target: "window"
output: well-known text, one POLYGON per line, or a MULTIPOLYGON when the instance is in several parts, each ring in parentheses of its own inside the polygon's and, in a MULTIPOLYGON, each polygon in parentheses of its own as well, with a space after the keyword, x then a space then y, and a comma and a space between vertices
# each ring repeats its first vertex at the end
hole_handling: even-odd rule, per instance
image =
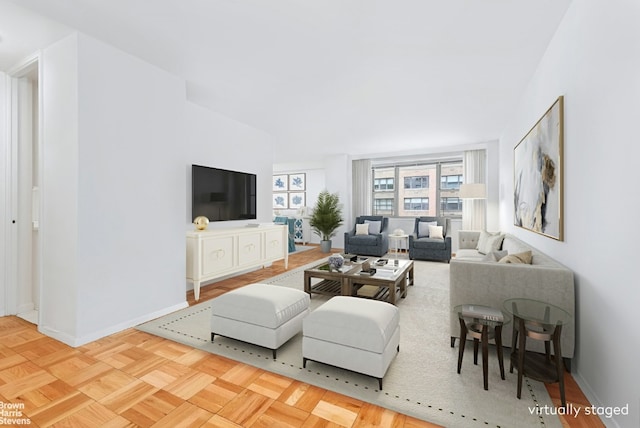
POLYGON ((379 199, 374 199, 374 213, 379 214, 388 214, 393 213, 394 204, 394 200, 389 198, 381 198, 379 199))
POLYGON ((373 205, 372 214, 377 215, 383 215, 400 217, 431 216, 442 216, 461 217, 461 203, 458 198, 459 187, 463 180, 462 156, 455 156, 445 160, 417 162, 415 158, 407 159, 405 164, 403 160, 394 159, 392 164, 381 164, 373 166, 373 205), (394 185, 400 183, 399 187, 394 185))
POLYGON ((443 197, 441 200, 441 211, 443 214, 447 212, 451 213, 456 212, 460 213, 462 210, 462 200, 457 197, 443 197))
POLYGON ((429 211, 429 198, 428 197, 424 198, 404 198, 404 209, 407 211, 429 211))
POLYGON ((404 189, 423 189, 429 187, 429 176, 405 176, 404 179, 404 189))
POLYGON ((374 179, 374 191, 390 191, 394 190, 394 178, 378 178, 374 179))
POLYGON ((462 184, 462 175, 443 175, 441 178, 441 189, 458 189, 460 188, 460 184, 462 184))

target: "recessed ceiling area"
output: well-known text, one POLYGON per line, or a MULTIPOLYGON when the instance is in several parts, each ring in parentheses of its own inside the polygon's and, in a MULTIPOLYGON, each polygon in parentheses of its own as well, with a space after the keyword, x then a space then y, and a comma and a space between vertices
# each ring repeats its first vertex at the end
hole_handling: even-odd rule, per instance
POLYGON ((567 0, 449 0, 233 0, 23 0, 11 2, 0 0, 0 65, 4 71, 30 49, 43 40, 60 38, 74 29, 109 43, 187 80, 187 96, 193 102, 272 134, 276 147, 274 157, 280 162, 300 161, 334 153, 380 153, 475 143, 498 139, 571 1, 567 0), (20 25, 6 29, 7 23, 16 22, 8 13, 21 18, 20 25))

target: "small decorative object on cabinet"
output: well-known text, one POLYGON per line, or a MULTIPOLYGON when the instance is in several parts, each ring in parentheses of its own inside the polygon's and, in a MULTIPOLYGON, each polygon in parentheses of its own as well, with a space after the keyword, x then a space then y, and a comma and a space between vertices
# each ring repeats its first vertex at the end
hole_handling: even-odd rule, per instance
POLYGON ((205 230, 207 227, 209 223, 209 219, 207 217, 203 216, 199 216, 194 219, 193 224, 194 224, 196 229, 199 230, 205 230))

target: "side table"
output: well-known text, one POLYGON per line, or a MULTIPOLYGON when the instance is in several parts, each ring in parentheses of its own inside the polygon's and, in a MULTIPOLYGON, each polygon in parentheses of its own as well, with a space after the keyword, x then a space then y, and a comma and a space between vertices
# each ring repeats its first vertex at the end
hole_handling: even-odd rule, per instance
POLYGON ((454 312, 457 312, 460 324, 460 337, 457 373, 460 374, 462 365, 463 358, 467 335, 471 336, 474 340, 474 364, 477 365, 478 347, 480 343, 482 348, 483 370, 483 379, 484 389, 488 391, 488 343, 491 339, 495 340, 501 379, 505 380, 502 339, 502 326, 510 321, 502 311, 502 321, 496 320, 490 315, 483 317, 482 315, 472 316, 463 315, 464 308, 471 306, 479 313, 485 312, 489 314, 495 313, 496 309, 490 307, 479 305, 459 305, 454 308, 454 312))
POLYGON ((523 376, 546 383, 559 383, 562 407, 566 407, 564 380, 564 371, 560 339, 563 325, 571 322, 573 316, 561 308, 548 303, 536 300, 521 298, 504 300, 503 308, 512 315, 514 319, 510 365, 510 372, 513 372, 514 363, 518 371, 517 398, 521 399, 522 381, 523 376), (526 350, 526 338, 545 341, 545 355, 526 350), (550 343, 553 343, 554 356, 552 362, 550 348, 550 343))
POLYGON ((395 249, 395 253, 396 259, 399 252, 400 244, 406 242, 406 244, 405 248, 408 249, 408 235, 406 234, 389 234, 388 236, 389 240, 393 242, 395 244, 394 249, 395 249))

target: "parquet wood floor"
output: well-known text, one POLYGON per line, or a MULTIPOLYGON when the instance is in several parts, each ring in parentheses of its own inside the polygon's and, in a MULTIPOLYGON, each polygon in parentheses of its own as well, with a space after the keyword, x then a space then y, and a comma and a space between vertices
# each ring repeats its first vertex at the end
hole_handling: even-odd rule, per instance
MULTIPOLYGON (((31 426, 46 427, 257 427, 372 427, 417 428, 438 426, 399 413, 189 347, 133 329, 129 329, 78 348, 72 348, 39 333, 34 325, 14 316, 0 317, 0 398, 4 410, 13 412, 11 418, 28 420, 31 426)), ((284 263, 278 262, 267 268, 222 281, 201 290, 201 301, 213 298, 229 290, 285 272, 284 263)), ((289 269, 301 266, 325 256, 317 248, 290 256, 289 269)), ((567 374, 567 401, 580 406, 589 406, 588 402, 571 377, 567 374)), ((604 427, 597 419, 564 420, 566 426, 587 427, 604 427)), ((559 402, 557 386, 550 385, 549 390, 554 402, 559 402)), ((189 304, 195 304, 192 292, 187 295, 189 304)))

